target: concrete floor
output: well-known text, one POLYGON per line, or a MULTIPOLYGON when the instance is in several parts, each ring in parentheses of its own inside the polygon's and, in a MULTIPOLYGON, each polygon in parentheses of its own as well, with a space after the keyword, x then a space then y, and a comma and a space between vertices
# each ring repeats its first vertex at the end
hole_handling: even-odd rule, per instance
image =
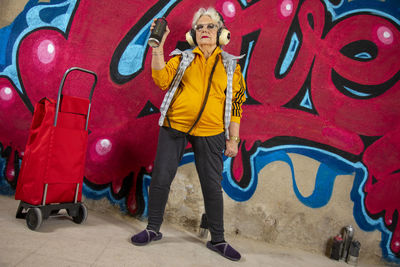
MULTIPOLYGON (((67 216, 51 217, 43 222, 38 231, 33 231, 28 228, 25 220, 14 218, 19 202, 12 197, 0 196, 0 227, 1 231, 0 246, 0 266, 58 266, 154 266, 247 266, 300 267, 321 266, 325 267, 342 266, 351 266, 343 262, 334 261, 325 256, 297 250, 274 247, 262 242, 237 238, 228 240, 242 255, 242 259, 238 262, 233 262, 224 258, 205 247, 206 240, 202 240, 194 234, 171 225, 163 225, 162 230, 164 238, 145 247, 138 247, 131 244, 130 239, 132 234, 142 230, 145 226, 145 222, 136 219, 116 212, 105 212, 89 210, 88 220, 80 225, 76 224, 67 216)), ((366 267, 373 266, 379 266, 359 262, 358 266, 366 267)))

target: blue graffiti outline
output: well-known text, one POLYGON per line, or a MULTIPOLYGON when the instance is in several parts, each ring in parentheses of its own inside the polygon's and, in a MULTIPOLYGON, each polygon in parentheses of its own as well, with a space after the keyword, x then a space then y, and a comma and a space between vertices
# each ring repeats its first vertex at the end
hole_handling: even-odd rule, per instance
POLYGON ((323 0, 325 3, 328 11, 331 13, 333 21, 338 20, 346 16, 357 13, 364 13, 364 12, 384 17, 389 19, 393 21, 398 25, 400 25, 400 5, 398 0, 388 0, 384 2, 380 2, 375 0, 364 0, 360 1, 354 0, 349 2, 342 0, 338 5, 334 5, 327 0, 323 0))
POLYGON ((252 51, 255 41, 253 40, 249 42, 249 46, 246 54, 245 65, 242 71, 242 74, 245 78, 246 76, 247 70, 249 63, 250 59, 250 55, 252 51))
MULTIPOLYGON (((8 77, 15 85, 15 89, 19 91, 20 94, 24 94, 20 81, 18 73, 17 62, 17 54, 19 46, 21 42, 28 34, 36 29, 44 27, 49 27, 56 28, 65 33, 69 24, 70 20, 76 4, 78 0, 66 0, 56 4, 51 4, 43 3, 35 5, 31 4, 37 1, 32 0, 25 6, 29 10, 24 10, 25 18, 26 24, 27 22, 27 27, 20 32, 13 45, 12 51, 11 64, 7 66, 0 72, 0 76, 4 75, 8 77), (46 22, 42 21, 40 15, 40 11, 50 8, 57 8, 64 7, 69 6, 65 14, 62 14, 56 17, 50 22, 46 22)), ((2 40, 2 42, 8 42, 8 40, 2 40)))
MULTIPOLYGON (((363 176, 356 171, 356 175, 351 194, 351 200, 355 203, 353 209, 357 223, 364 230, 371 231, 377 229, 382 232, 382 237, 381 246, 383 250, 383 255, 392 260, 399 262, 391 252, 389 243, 391 238, 392 233, 385 227, 382 217, 376 220, 370 218, 367 214, 364 204, 364 194, 362 190, 367 179, 367 172, 365 171, 363 176)), ((16 89, 23 92, 19 81, 16 64, 17 50, 22 39, 33 30, 42 27, 56 27, 65 33, 71 15, 78 0, 67 0, 52 6, 61 6, 66 3, 71 3, 66 14, 62 15, 48 23, 43 22, 30 24, 20 33, 13 46, 12 53, 12 63, 3 70, 0 74, 7 76, 13 81, 17 88, 16 89)), ((390 10, 382 11, 365 7, 355 8, 351 8, 352 5, 341 1, 341 3, 335 6, 330 3, 326 0, 323 0, 332 16, 333 20, 337 20, 350 14, 363 12, 367 12, 391 19, 399 25, 399 20, 397 15, 393 15, 396 10, 389 14, 390 10)), ((126 210, 125 203, 125 198, 117 201, 110 193, 107 189, 96 192, 85 186, 83 188, 85 195, 95 198, 101 195, 106 196, 113 203, 119 203, 120 207, 126 210)), ((276 161, 276 157, 273 161, 267 162, 261 162, 261 159, 257 159, 257 155, 251 155, 251 163, 258 163, 257 168, 265 166, 271 162, 276 161)), ((224 158, 224 170, 225 175, 230 174, 230 168, 227 166, 231 164, 231 158, 224 158)), ((39 12, 35 13, 34 9, 40 7, 36 6, 27 12, 27 21, 34 14, 39 18, 39 12)), ((193 161, 191 153, 186 153, 182 164, 186 164, 193 161)), ((286 153, 276 151, 274 155, 288 161, 289 158, 286 153)), ((308 200, 299 193, 296 195, 302 203, 308 200)), ((252 179, 249 186, 257 186, 257 178, 252 179)), ((364 0, 363 5, 372 5, 370 0, 364 0)), ((43 8, 48 8, 51 4, 40 3, 43 8)), ((361 2, 356 0, 352 4, 361 6, 361 2)), ((2 177, 0 187, 6 182, 4 177, 2 177)), ((322 174, 330 170, 324 170, 325 166, 321 170, 322 174)), ((390 6, 395 1, 388 1, 390 6)), ((148 176, 144 181, 149 182, 148 176)), ((37 2, 32 0, 29 3, 37 2)), ((275 147, 276 150, 281 147, 275 147)), ((293 169, 292 171, 292 180, 293 178, 293 169)), ((138 38, 142 35, 138 34, 138 38)), ((227 181, 225 177, 223 181, 227 181)))
POLYGON ((378 219, 373 219, 369 216, 365 206, 365 193, 362 191, 368 178, 368 174, 367 172, 363 175, 358 175, 356 174, 354 182, 353 187, 350 194, 351 199, 354 203, 353 210, 354 217, 357 223, 362 230, 367 231, 372 231, 377 230, 381 232, 381 239, 380 246, 382 250, 382 255, 386 260, 397 263, 400 263, 400 259, 391 251, 390 244, 390 240, 392 239, 393 233, 389 231, 384 222, 383 217, 379 217, 378 219))
MULTIPOLYGON (((249 42, 249 44, 246 55, 244 67, 242 71, 243 78, 244 77, 246 77, 247 69, 249 65, 250 59, 250 55, 254 47, 254 45, 255 41, 253 40, 249 42)), ((248 93, 246 89, 245 96, 246 94, 246 98, 248 97, 248 93)))
POLYGON ((105 197, 113 204, 119 205, 120 209, 120 211, 125 212, 127 212, 126 201, 126 197, 122 198, 118 200, 113 197, 111 191, 111 187, 109 186, 101 190, 94 190, 92 189, 84 183, 83 184, 82 189, 82 193, 88 198, 95 200, 99 200, 105 197))
MULTIPOLYGON (((251 155, 249 160, 251 165, 251 181, 246 188, 241 188, 232 178, 230 170, 232 162, 232 158, 228 158, 225 160, 224 171, 224 179, 223 181, 224 189, 230 197, 238 201, 247 201, 253 194, 257 185, 257 176, 261 169, 270 163, 277 161, 281 161, 285 162, 290 166, 292 174, 292 178, 295 186, 294 168, 291 160, 287 153, 296 153, 310 157, 322 163, 317 174, 321 176, 327 174, 332 169, 336 170, 336 175, 347 174, 351 174, 353 170, 351 170, 343 164, 345 163, 350 165, 352 163, 333 153, 316 148, 297 145, 284 145, 271 148, 259 147, 255 153, 251 155)), ((314 204, 308 203, 309 206, 323 206, 328 202, 325 198, 323 202, 314 204)), ((306 199, 298 193, 296 194, 303 204, 306 204, 306 199)), ((320 178, 318 175, 317 177, 318 181, 320 178)))
POLYGON ((382 218, 372 219, 368 214, 364 205, 365 195, 363 189, 368 177, 368 173, 367 169, 362 162, 358 162, 354 163, 343 158, 336 154, 316 148, 298 145, 283 145, 270 148, 259 147, 255 153, 251 155, 249 160, 251 165, 251 181, 246 188, 241 188, 232 177, 231 170, 232 158, 226 158, 224 164, 224 169, 222 185, 228 196, 237 201, 247 201, 254 194, 258 181, 258 174, 264 167, 270 163, 278 161, 282 161, 288 164, 291 170, 294 192, 297 197, 303 204, 312 208, 317 208, 322 207, 328 203, 331 197, 334 181, 337 175, 351 174, 355 172, 355 177, 350 196, 350 199, 354 202, 353 213, 356 222, 361 229, 367 231, 380 230, 382 239, 380 245, 383 252, 383 257, 390 261, 398 262, 399 261, 391 251, 390 247, 390 243, 393 233, 388 230, 382 218), (296 184, 294 170, 292 162, 287 153, 301 154, 321 162, 316 178, 316 185, 312 194, 307 197, 302 196, 298 189, 296 184), (328 182, 328 187, 321 182, 327 175, 331 175, 328 182))
POLYGON ((127 76, 135 73, 142 69, 144 63, 142 59, 144 58, 147 47, 147 41, 150 35, 150 28, 152 23, 155 18, 163 17, 170 7, 175 4, 178 0, 173 0, 163 7, 154 17, 150 19, 144 27, 138 32, 134 38, 128 45, 122 55, 118 63, 118 70, 119 74, 127 76))
MULTIPOLYGON (((381 232, 381 242, 382 254, 385 259, 394 262, 399 262, 395 255, 391 252, 390 243, 393 233, 387 229, 382 217, 373 220, 368 214, 365 205, 365 195, 363 189, 368 178, 368 171, 362 162, 351 162, 336 154, 327 151, 312 147, 297 145, 284 145, 271 148, 267 148, 259 147, 255 153, 250 156, 251 170, 251 177, 249 185, 245 188, 241 188, 232 178, 231 171, 232 158, 224 157, 224 164, 222 185, 224 190, 230 198, 240 202, 247 201, 254 194, 258 181, 258 173, 271 162, 282 161, 288 164, 291 170, 294 191, 297 198, 306 206, 313 208, 319 208, 325 206, 331 198, 335 179, 339 175, 346 175, 355 174, 353 185, 351 190, 350 197, 354 204, 353 209, 353 214, 356 222, 361 229, 365 231, 372 231, 377 230, 381 232), (311 195, 305 198, 297 188, 293 163, 287 153, 300 154, 321 162, 316 177, 316 185, 311 195), (328 186, 321 181, 328 176, 328 186)), ((143 216, 147 216, 148 190, 151 178, 151 176, 147 175, 143 182, 143 189, 146 207, 143 216)), ((186 152, 180 162, 180 166, 194 162, 194 152, 186 152)))
POLYGON ((313 105, 311 99, 310 93, 310 89, 308 87, 300 104, 300 106, 301 106, 308 109, 313 110, 313 105))
POLYGON ((352 89, 346 86, 344 86, 342 87, 350 93, 361 97, 367 97, 372 95, 368 93, 363 93, 352 89))
POLYGON ((297 51, 300 47, 300 42, 298 37, 296 33, 294 32, 292 35, 291 39, 290 44, 280 68, 279 74, 282 75, 287 72, 287 71, 289 67, 293 61, 297 51))
POLYGON ((7 162, 6 158, 1 157, 1 154, 0 156, 0 194, 3 195, 11 196, 15 194, 15 191, 6 180, 6 168, 7 162))
POLYGON ((143 194, 143 198, 145 203, 144 204, 144 210, 142 214, 142 218, 144 218, 148 216, 148 199, 149 195, 148 191, 150 184, 151 180, 151 176, 147 174, 146 174, 144 175, 143 176, 142 188, 143 194))
MULTIPOLYGON (((388 12, 394 11, 392 9, 388 8, 384 11, 371 9, 372 8, 351 8, 352 6, 357 5, 366 5, 367 0, 363 0, 363 3, 355 1, 350 4, 342 0, 340 4, 334 5, 327 0, 323 0, 325 3, 327 10, 332 16, 332 22, 333 22, 342 18, 350 15, 364 12, 380 16, 391 20, 400 26, 400 22, 399 18, 392 15, 388 12)), ((286 73, 289 67, 292 63, 297 52, 300 47, 300 42, 298 37, 295 31, 291 37, 291 38, 288 50, 287 50, 279 72, 280 76, 286 73)), ((399 6, 397 8, 398 16, 400 16, 400 4, 396 4, 399 6)), ((368 58, 368 54, 362 54, 363 58, 368 58)), ((386 7, 392 7, 391 4, 385 3, 386 7)), ((354 93, 351 89, 347 88, 346 89, 354 93)), ((361 57, 361 53, 355 56, 361 57)), ((373 5, 372 1, 369 5, 373 5)))

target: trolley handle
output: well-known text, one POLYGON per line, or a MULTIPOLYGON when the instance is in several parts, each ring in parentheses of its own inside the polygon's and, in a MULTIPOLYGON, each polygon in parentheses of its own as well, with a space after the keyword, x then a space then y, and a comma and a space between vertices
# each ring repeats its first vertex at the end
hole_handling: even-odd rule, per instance
POLYGON ((96 73, 89 70, 78 67, 72 67, 66 71, 63 77, 59 88, 57 100, 55 117, 54 120, 54 127, 56 127, 57 123, 58 116, 60 104, 61 94, 62 96, 62 90, 66 79, 69 73, 75 70, 79 70, 80 71, 85 72, 94 76, 94 82, 89 95, 89 103, 87 116, 86 120, 85 129, 87 132, 88 126, 89 116, 91 108, 91 103, 94 90, 95 86, 97 82, 97 77, 96 73))

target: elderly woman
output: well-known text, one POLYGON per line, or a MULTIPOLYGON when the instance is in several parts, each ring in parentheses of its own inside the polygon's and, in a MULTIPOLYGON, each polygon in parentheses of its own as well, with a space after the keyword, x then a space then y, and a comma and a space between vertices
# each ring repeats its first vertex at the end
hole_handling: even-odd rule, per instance
POLYGON ((224 240, 223 209, 223 200, 221 184, 223 167, 223 153, 229 157, 234 157, 238 154, 240 120, 242 113, 241 105, 245 100, 245 83, 239 66, 235 57, 223 51, 219 46, 227 42, 230 33, 224 27, 221 15, 213 8, 200 8, 194 15, 191 34, 187 37, 188 41, 196 46, 193 50, 182 51, 176 50, 171 54, 175 56, 165 63, 164 59, 163 48, 166 38, 170 31, 168 27, 158 48, 152 48, 152 76, 157 86, 168 91, 161 106, 160 128, 157 152, 149 192, 148 215, 148 224, 146 229, 131 238, 133 245, 144 245, 162 238, 160 230, 171 184, 183 155, 186 146, 190 141, 194 154, 196 167, 199 177, 203 195, 209 230, 211 234, 211 241, 207 242, 207 247, 232 260, 239 260, 241 255, 224 240))

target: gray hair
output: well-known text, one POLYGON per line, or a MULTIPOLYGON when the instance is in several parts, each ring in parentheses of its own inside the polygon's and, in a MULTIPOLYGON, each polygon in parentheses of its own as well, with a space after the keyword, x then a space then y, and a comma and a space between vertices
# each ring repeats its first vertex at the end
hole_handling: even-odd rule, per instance
POLYGON ((218 26, 218 28, 221 28, 223 25, 224 24, 219 13, 214 9, 214 8, 210 7, 206 9, 204 8, 200 8, 194 15, 192 22, 192 26, 193 30, 195 26, 196 25, 198 20, 203 16, 209 16, 212 20, 217 22, 218 26))

